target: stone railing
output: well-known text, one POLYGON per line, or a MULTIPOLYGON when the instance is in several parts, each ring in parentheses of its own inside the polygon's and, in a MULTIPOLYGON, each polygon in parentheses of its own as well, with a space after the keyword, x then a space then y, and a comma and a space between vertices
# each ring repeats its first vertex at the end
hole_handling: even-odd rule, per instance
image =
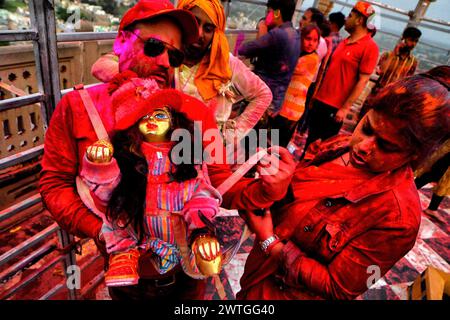
MULTIPOLYGON (((0 159, 25 151, 43 143, 44 129, 41 115, 40 104, 35 104, 29 106, 0 111, 0 159)), ((0 100, 38 92, 37 78, 33 46, 26 44, 3 47, 0 53, 0 100)), ((64 43, 58 45, 60 83, 61 89, 67 89, 78 83, 90 84, 97 82, 90 73, 91 64, 101 55, 110 51, 112 47, 112 40, 64 43)))

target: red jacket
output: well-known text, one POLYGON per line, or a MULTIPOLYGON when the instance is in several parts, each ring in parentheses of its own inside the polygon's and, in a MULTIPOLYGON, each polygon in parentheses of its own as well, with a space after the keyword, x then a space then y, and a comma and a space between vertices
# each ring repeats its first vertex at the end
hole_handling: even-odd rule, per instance
MULTIPOLYGON (((82 203, 75 186, 75 178, 81 171, 82 159, 88 146, 98 140, 78 92, 74 91, 65 95, 58 105, 51 119, 46 135, 40 183, 40 190, 45 204, 52 215, 61 227, 70 233, 80 237, 97 237, 103 222, 82 203)), ((275 195, 269 191, 262 188, 260 181, 251 179, 242 179, 224 195, 222 206, 226 208, 247 209, 251 210, 270 206, 274 200, 280 199, 284 194, 275 195)), ((114 133, 114 119, 110 97, 107 91, 108 84, 103 84, 87 89, 100 115, 105 128, 111 137, 114 133)), ((232 174, 228 165, 208 165, 208 171, 212 185, 216 187, 232 174)), ((212 113, 205 106, 205 110, 199 110, 199 114, 209 117, 213 117, 212 113)))
POLYGON ((265 256, 257 243, 248 257, 241 283, 242 290, 238 294, 239 299, 353 299, 368 289, 373 283, 374 270, 379 269, 381 277, 414 246, 420 223, 421 208, 418 194, 413 181, 413 173, 408 165, 394 171, 375 175, 364 173, 355 169, 330 162, 326 162, 318 166, 298 167, 294 179, 291 184, 294 200, 278 209, 273 210, 274 230, 277 235, 286 242, 281 255, 281 263, 265 256))

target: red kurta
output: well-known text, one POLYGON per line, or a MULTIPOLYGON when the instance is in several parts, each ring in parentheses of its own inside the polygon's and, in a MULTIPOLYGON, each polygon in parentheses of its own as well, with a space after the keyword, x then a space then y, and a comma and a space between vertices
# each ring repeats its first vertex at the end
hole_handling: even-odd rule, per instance
POLYGON ((281 208, 273 211, 274 232, 287 242, 282 252, 281 266, 272 258, 267 258, 256 243, 248 258, 241 282, 242 291, 238 293, 238 299, 352 299, 364 292, 373 284, 368 278, 374 273, 373 268, 379 267, 382 276, 413 247, 419 229, 421 208, 417 191, 414 184, 412 171, 408 165, 394 171, 373 175, 351 167, 347 167, 330 162, 326 162, 318 166, 299 167, 291 184, 295 200, 281 208))

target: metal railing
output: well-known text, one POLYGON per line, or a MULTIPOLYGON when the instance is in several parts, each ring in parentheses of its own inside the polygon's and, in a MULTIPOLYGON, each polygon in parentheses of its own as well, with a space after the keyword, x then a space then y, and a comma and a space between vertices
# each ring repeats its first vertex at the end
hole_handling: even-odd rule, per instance
MULTIPOLYGON (((61 97, 59 82, 59 70, 57 52, 57 45, 54 5, 53 0, 31 0, 29 3, 30 17, 32 29, 23 31, 0 31, 0 41, 33 41, 39 93, 0 101, 0 111, 16 108, 21 108, 33 103, 40 103, 42 116, 45 129, 54 110, 61 97)), ((69 248, 73 242, 73 237, 65 231, 60 229, 56 224, 52 225, 0 256, 0 267, 4 266, 12 260, 46 240, 57 232, 61 248, 69 248)), ((28 285, 43 273, 62 260, 65 271, 68 266, 76 264, 75 253, 73 249, 59 255, 49 262, 42 266, 17 284, 2 293, 0 299, 7 299, 28 285)), ((3 281, 37 259, 41 258, 55 249, 47 244, 36 250, 5 270, 0 275, 0 281, 3 281)), ((0 169, 1 169, 25 162, 42 154, 43 146, 39 146, 23 152, 0 160, 0 169)), ((0 221, 10 218, 22 211, 40 202, 40 196, 36 195, 0 212, 0 221)), ((63 287, 59 286, 47 293, 42 297, 51 297, 63 287)), ((77 293, 75 289, 68 288, 70 299, 77 299, 77 293)))

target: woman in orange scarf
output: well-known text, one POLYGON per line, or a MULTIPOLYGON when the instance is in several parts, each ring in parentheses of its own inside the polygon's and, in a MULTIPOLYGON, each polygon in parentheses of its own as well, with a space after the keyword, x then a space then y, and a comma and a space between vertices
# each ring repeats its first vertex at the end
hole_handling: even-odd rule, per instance
POLYGON ((229 45, 225 35, 225 16, 223 8, 219 0, 180 0, 177 8, 192 11, 202 11, 214 25, 214 29, 209 29, 203 28, 203 23, 198 20, 200 29, 200 38, 198 42, 186 49, 188 53, 186 59, 185 64, 192 65, 200 63, 197 71, 195 75, 195 84, 203 100, 207 101, 217 96, 222 85, 227 83, 231 78, 231 70, 229 64, 229 45), (201 60, 190 59, 189 50, 194 51, 204 51, 202 56, 199 57, 201 60), (209 49, 209 55, 205 54, 209 49))

